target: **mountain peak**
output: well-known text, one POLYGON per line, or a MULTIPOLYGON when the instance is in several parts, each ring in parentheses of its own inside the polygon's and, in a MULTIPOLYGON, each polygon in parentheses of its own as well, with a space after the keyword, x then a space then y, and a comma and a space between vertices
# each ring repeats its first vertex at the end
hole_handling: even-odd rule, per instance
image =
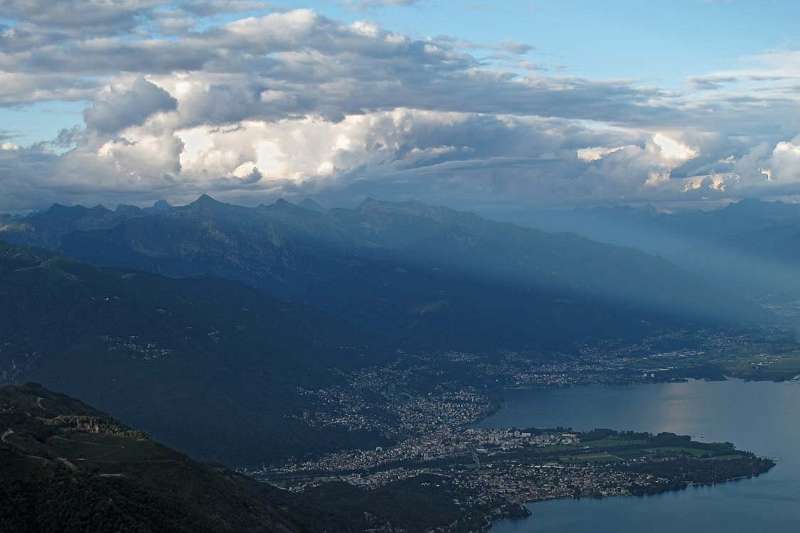
POLYGON ((258 208, 273 212, 290 212, 303 211, 300 207, 295 204, 288 201, 282 198, 280 198, 273 203, 268 205, 262 204, 258 208))
POLYGON ((323 212, 327 210, 320 204, 311 198, 307 198, 298 204, 299 206, 312 211, 323 212))
POLYGON ((37 219, 50 220, 54 223, 63 224, 75 222, 84 218, 90 218, 99 219, 105 217, 110 211, 103 207, 99 206, 92 208, 88 208, 82 205, 71 205, 71 206, 55 203, 45 211, 34 213, 32 219, 37 219))
POLYGON ((53 203, 46 211, 47 214, 52 214, 81 213, 89 210, 85 207, 80 205, 68 206, 63 204, 57 203, 53 203))
POLYGON ((314 209, 301 204, 296 204, 280 198, 274 203, 270 205, 262 205, 261 208, 273 213, 289 214, 304 217, 313 214, 324 213, 325 209, 321 207, 314 209))
POLYGON ((195 200, 194 204, 219 204, 222 203, 218 201, 209 195, 205 193, 204 193, 195 200))
POLYGON ((226 205, 207 194, 203 194, 196 200, 187 206, 188 207, 195 208, 210 209, 222 207, 226 205))

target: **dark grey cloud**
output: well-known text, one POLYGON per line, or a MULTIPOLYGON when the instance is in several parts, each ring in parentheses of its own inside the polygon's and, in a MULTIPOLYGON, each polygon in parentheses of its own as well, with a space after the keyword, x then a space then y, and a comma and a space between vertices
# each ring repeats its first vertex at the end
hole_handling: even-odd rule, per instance
POLYGON ((513 54, 520 55, 524 55, 529 53, 535 50, 535 47, 529 44, 512 41, 505 41, 500 43, 499 47, 503 50, 513 54))
MULTIPOLYGON (((65 44, 39 46, 0 57, 0 70, 31 75, 58 71, 91 80, 125 71, 155 75, 186 71, 216 79, 213 92, 236 109, 229 112, 221 105, 221 110, 208 115, 209 119, 235 120, 247 114, 253 117, 276 117, 276 113, 299 114, 315 113, 330 117, 400 107, 488 113, 514 113, 624 121, 651 115, 653 121, 675 110, 649 104, 659 91, 639 89, 626 82, 596 82, 584 79, 523 78, 518 75, 489 69, 449 39, 417 40, 387 32, 368 24, 344 25, 308 11, 298 11, 245 20, 178 39, 130 39, 78 40, 65 44), (285 94, 280 102, 270 96, 285 94), (258 90, 268 95, 264 98, 258 97, 258 90)), ((530 49, 525 45, 504 43, 499 48, 511 47, 517 54, 530 49)), ((201 113, 209 113, 209 106, 197 105, 201 113)))
POLYGON ((84 34, 116 33, 133 29, 157 7, 165 2, 160 0, 0 0, 0 11, 4 18, 17 20, 53 29, 77 32, 84 34))
POLYGON ((97 97, 91 107, 85 110, 84 117, 87 127, 101 133, 112 134, 128 127, 141 124, 154 113, 173 110, 177 108, 177 100, 164 90, 139 76, 129 88, 112 88, 97 97))
POLYGON ((0 70, 0 106, 17 106, 40 101, 67 100, 86 100, 92 97, 97 85, 96 81, 88 80, 68 74, 52 73, 31 73, 11 72, 0 70))
POLYGON ((738 82, 739 78, 732 76, 705 76, 703 77, 695 77, 690 79, 689 81, 696 90, 717 90, 722 88, 726 85, 738 82))

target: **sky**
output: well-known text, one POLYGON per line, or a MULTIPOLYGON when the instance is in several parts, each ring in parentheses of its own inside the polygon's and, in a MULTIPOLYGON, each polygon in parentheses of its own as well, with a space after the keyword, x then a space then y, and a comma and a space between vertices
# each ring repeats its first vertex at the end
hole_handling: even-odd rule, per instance
POLYGON ((457 206, 558 206, 661 202, 693 204, 749 197, 781 197, 800 193, 800 44, 795 21, 800 19, 800 3, 780 0, 677 0, 670 2, 554 0, 320 0, 314 1, 0 0, 0 211, 26 211, 53 203, 146 204, 161 198, 180 203, 203 193, 245 204, 309 197, 330 203, 354 202, 368 195, 388 199, 414 199, 457 206))

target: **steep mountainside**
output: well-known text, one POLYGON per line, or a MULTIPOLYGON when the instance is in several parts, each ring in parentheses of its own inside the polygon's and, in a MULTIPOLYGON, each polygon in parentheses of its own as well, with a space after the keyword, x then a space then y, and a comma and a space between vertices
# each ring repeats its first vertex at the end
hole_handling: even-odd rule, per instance
POLYGON ((49 391, 38 385, 0 387, 0 531, 10 533, 65 532, 166 532, 207 533, 216 532, 288 532, 305 530, 285 508, 288 495, 222 468, 204 465, 153 441, 145 434, 131 429, 78 401, 49 391))
POLYGON ((29 249, 0 245, 0 382, 36 381, 76 396, 158 436, 163 441, 204 458, 218 459, 233 464, 254 463, 357 443, 365 445, 384 443, 380 436, 331 428, 315 430, 299 421, 305 405, 297 387, 311 388, 333 381, 337 370, 376 362, 381 352, 365 345, 368 335, 308 307, 280 302, 235 282, 208 280, 176 280, 148 274, 103 270, 29 249))

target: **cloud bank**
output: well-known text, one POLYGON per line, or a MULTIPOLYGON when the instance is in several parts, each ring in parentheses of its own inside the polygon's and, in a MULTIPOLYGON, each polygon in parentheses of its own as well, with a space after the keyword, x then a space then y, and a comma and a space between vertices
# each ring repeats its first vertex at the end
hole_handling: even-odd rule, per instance
POLYGON ((276 11, 254 1, 165 3, 154 0, 76 1, 0 0, 0 9, 11 22, 0 28, 0 105, 15 106, 54 101, 86 101, 83 127, 64 132, 51 142, 21 148, 6 138, 0 146, 0 209, 30 209, 50 201, 147 202, 161 197, 179 201, 205 191, 253 203, 273 197, 294 195, 412 197, 452 203, 513 202, 536 204, 715 199, 733 196, 793 194, 800 184, 800 119, 796 87, 800 73, 800 53, 752 57, 752 68, 692 78, 683 92, 670 92, 622 80, 595 80, 546 74, 529 67, 533 46, 519 43, 473 44, 450 37, 416 39, 367 22, 341 23, 310 10, 276 11))

